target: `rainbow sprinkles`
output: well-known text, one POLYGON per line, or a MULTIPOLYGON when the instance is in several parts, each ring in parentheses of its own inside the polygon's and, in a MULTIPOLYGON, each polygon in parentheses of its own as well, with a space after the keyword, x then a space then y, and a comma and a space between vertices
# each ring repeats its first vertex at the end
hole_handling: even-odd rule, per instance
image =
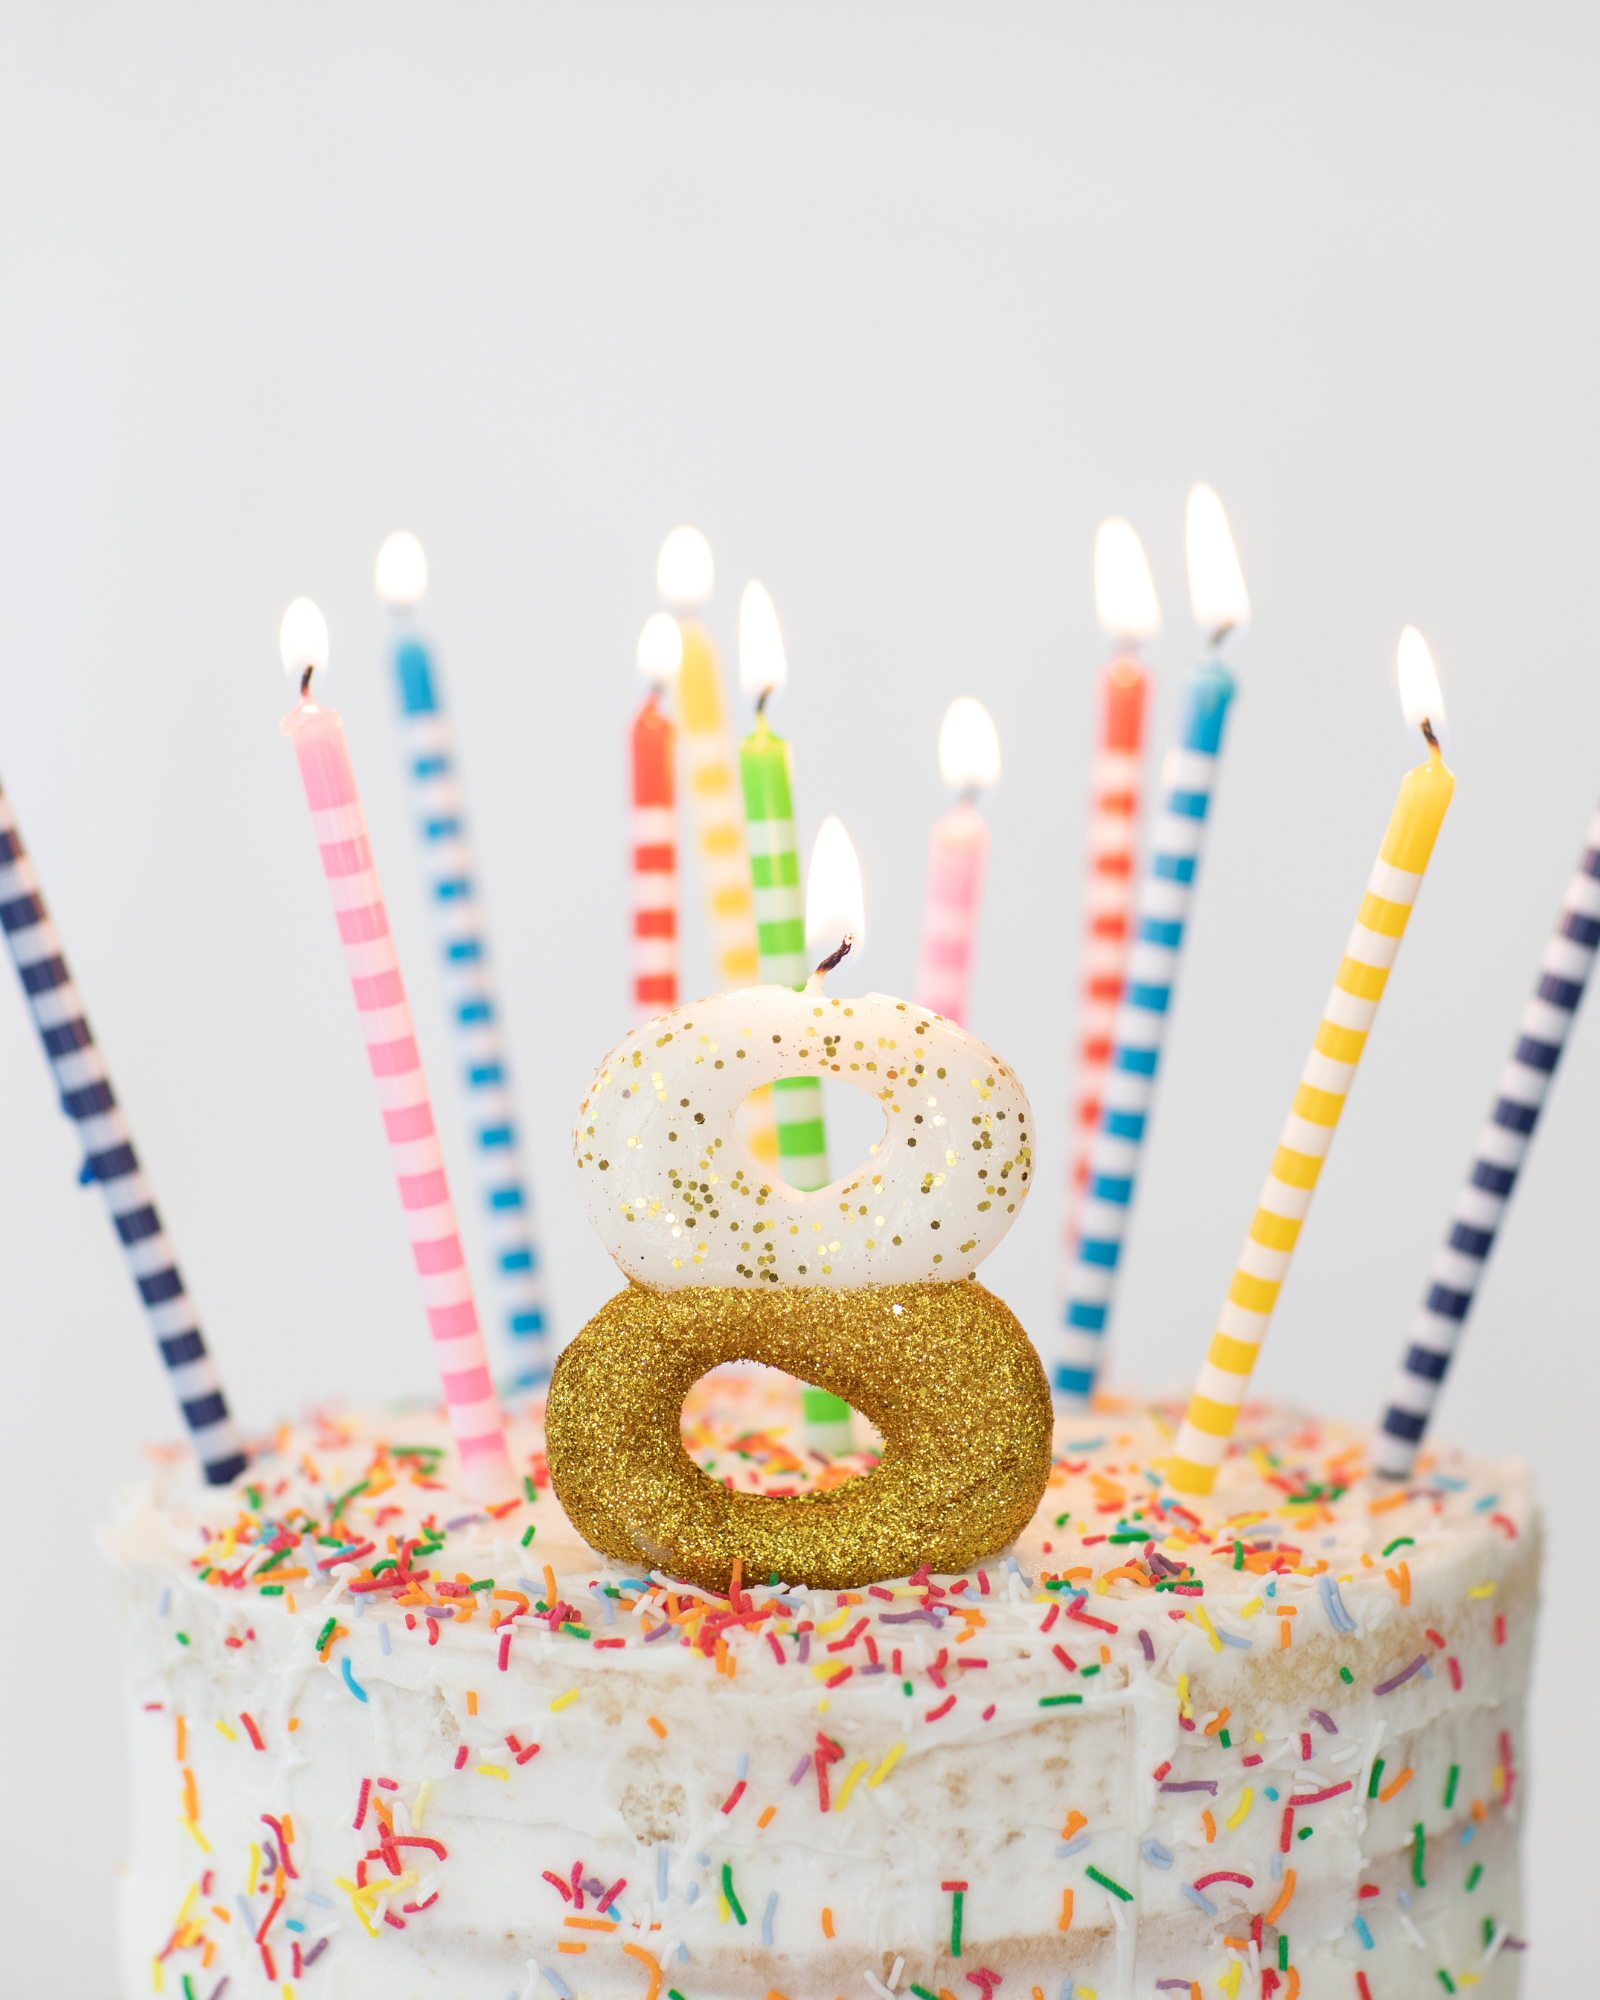
MULTIPOLYGON (((548 1488, 541 1429, 527 1418, 507 1430, 522 1497, 486 1508, 463 1497, 446 1423, 439 1415, 325 1414, 277 1434, 231 1493, 206 1489, 177 1452, 163 1458, 106 1536, 130 1605, 137 1806, 134 1857, 125 1886, 125 1990, 213 1998, 228 1988, 386 1996, 433 1978, 460 1993, 740 2000, 874 1993, 1090 2000, 1153 1991, 1295 1996, 1513 1991, 1521 1942, 1516 1857, 1522 1732, 1540 1535, 1526 1469, 1437 1450, 1404 1488, 1367 1477, 1363 1434, 1251 1405, 1212 1497, 1177 1496, 1161 1476, 1180 1411, 1124 1405, 1059 1423, 1049 1484, 1033 1522, 1006 1556, 960 1575, 917 1574, 838 1593, 743 1576, 723 1595, 595 1557, 548 1488)), ((686 1441, 702 1470, 738 1490, 777 1496, 841 1483, 874 1463, 806 1452, 797 1393, 774 1377, 729 1372, 703 1382, 688 1406, 686 1441)))

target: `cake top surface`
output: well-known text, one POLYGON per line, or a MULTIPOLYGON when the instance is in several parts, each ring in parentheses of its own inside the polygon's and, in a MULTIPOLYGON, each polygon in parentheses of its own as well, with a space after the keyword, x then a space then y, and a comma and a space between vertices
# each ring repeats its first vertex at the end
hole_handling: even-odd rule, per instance
MULTIPOLYGON (((693 1633, 710 1669, 719 1639, 752 1671, 779 1670, 764 1633, 814 1629, 822 1664, 872 1674, 901 1637, 956 1633, 969 1665, 1039 1645, 1039 1602, 1057 1601, 1091 1661, 1110 1666, 1127 1653, 1166 1658, 1181 1637, 1218 1652, 1280 1643, 1271 1621, 1337 1633, 1362 1620, 1362 1597, 1410 1605, 1413 1585, 1458 1569, 1464 1548, 1523 1539, 1536 1521, 1529 1469, 1437 1445, 1403 1487, 1366 1476, 1364 1430, 1265 1404, 1250 1405, 1214 1493, 1203 1501, 1171 1493, 1160 1475, 1181 1406, 1102 1396, 1093 1412, 1057 1422, 1051 1480, 1030 1526, 1009 1551, 962 1577, 891 1579, 862 1591, 825 1592, 747 1576, 737 1603, 599 1555, 578 1537, 549 1487, 537 1405, 511 1418, 507 1434, 526 1497, 489 1510, 462 1497, 444 1417, 430 1408, 324 1409, 283 1427, 255 1451, 249 1474, 227 1489, 206 1488, 185 1451, 157 1452, 149 1479, 124 1501, 104 1541, 114 1559, 166 1567, 233 1594, 240 1619, 276 1604, 332 1631, 357 1608, 401 1615, 443 1653, 465 1646, 473 1658, 525 1618, 623 1668, 670 1628, 693 1633)), ((782 1497, 872 1471, 874 1448, 831 1459, 805 1448, 795 1385, 770 1373, 733 1368, 704 1379, 688 1400, 682 1431, 691 1456, 709 1475, 745 1491, 782 1497)))

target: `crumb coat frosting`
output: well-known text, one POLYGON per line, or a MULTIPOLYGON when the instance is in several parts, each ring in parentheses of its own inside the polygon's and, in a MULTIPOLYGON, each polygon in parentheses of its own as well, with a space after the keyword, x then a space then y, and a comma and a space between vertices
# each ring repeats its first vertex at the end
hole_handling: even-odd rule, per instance
MULTIPOLYGON (((1005 1555, 971 1570, 834 1593, 743 1577, 732 1600, 609 1562, 582 1543, 549 1490, 536 1409, 507 1427, 525 1498, 491 1512, 463 1498, 445 1423, 434 1411, 330 1411, 278 1432, 232 1489, 206 1489, 185 1455, 161 1459, 103 1536, 122 1583, 135 1772, 133 1845, 121 1906, 124 1993, 277 1991, 342 2000, 533 2000, 803 2000, 861 1994, 1100 2000, 1161 1992, 1346 1999, 1398 2000, 1470 1986, 1486 2000, 1516 1993, 1521 1950, 1517 1838, 1540 1535, 1528 1469, 1438 1448, 1402 1489, 1365 1476, 1366 1433, 1253 1405, 1212 1497, 1186 1502, 1161 1481, 1179 1409, 1107 1401, 1057 1426, 1050 1482, 1031 1525, 1005 1555)), ((707 1472, 742 1492, 800 1492, 871 1469, 872 1454, 831 1462, 803 1452, 797 1394, 781 1378, 733 1370, 701 1382, 685 1413, 685 1442, 707 1472)))

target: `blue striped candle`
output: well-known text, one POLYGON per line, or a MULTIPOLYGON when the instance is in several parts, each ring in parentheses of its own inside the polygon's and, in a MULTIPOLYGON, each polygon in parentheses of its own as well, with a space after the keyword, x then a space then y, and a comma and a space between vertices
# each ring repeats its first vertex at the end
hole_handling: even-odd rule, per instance
POLYGON ((1410 1345, 1394 1377, 1373 1452, 1373 1469, 1395 1479, 1409 1476, 1480 1283, 1600 945, 1600 816, 1597 812, 1588 829, 1586 849, 1568 888, 1554 932, 1547 944, 1535 992, 1524 1007, 1514 1052, 1501 1076, 1496 1100, 1434 1264, 1425 1298, 1413 1323, 1410 1345))
POLYGON ((208 1483, 223 1486, 245 1471, 247 1464, 222 1387, 115 1095, 5 796, 0 790, 0 924, 58 1088, 63 1111, 75 1124, 85 1153, 79 1181, 100 1188, 168 1374, 168 1379, 208 1483))
POLYGON ((549 1379, 552 1360, 549 1320, 529 1179, 523 1161, 498 1004, 491 976, 487 936, 448 717, 440 702, 430 654, 402 615, 407 600, 384 590, 384 558, 380 556, 379 587, 396 607, 393 656, 407 774, 412 784, 424 862, 425 891, 435 924, 446 1012, 455 1035, 466 1102, 472 1160, 479 1189, 498 1305, 496 1357, 506 1390, 530 1389, 549 1379))
POLYGON ((1169 752, 1162 771, 1160 809, 1153 828, 1135 911, 1127 978, 1116 1021, 1098 1128, 1091 1144, 1084 1204, 1071 1264, 1050 1379, 1057 1396, 1070 1402, 1088 1398, 1100 1366, 1157 1078, 1189 909, 1204 843, 1216 769, 1235 681, 1214 655, 1198 663, 1185 682, 1178 746, 1169 752))

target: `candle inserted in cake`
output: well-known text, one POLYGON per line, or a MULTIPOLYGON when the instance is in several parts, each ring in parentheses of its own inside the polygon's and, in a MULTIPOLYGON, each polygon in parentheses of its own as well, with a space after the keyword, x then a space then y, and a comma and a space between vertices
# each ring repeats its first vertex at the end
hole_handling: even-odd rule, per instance
POLYGON ((1103 1102, 1091 1149, 1051 1382, 1068 1406, 1086 1401, 1102 1368, 1122 1257, 1173 1002, 1187 918, 1201 858, 1234 678, 1217 653, 1221 643, 1248 618, 1248 598, 1221 504, 1210 488, 1198 485, 1189 496, 1186 540, 1194 620, 1207 635, 1207 651, 1184 681, 1178 743, 1166 756, 1161 779, 1162 803, 1151 832, 1134 918, 1133 939, 1103 1087, 1103 1102))
MULTIPOLYGON (((756 702, 755 726, 740 747, 740 763, 762 982, 802 989, 810 973, 804 926, 788 744, 771 730, 766 711, 770 698, 787 680, 786 656, 772 600, 760 582, 750 582, 742 595, 740 615, 740 677, 745 693, 756 702)), ((814 1078, 784 1078, 774 1085, 778 1172, 792 1185, 806 1190, 822 1187, 830 1180, 821 1090, 814 1078)))
POLYGON ((551 1347, 542 1257, 536 1238, 531 1178, 524 1156, 500 1007, 492 975, 489 933, 449 715, 432 655, 417 629, 415 612, 428 587, 425 552, 415 536, 402 530, 386 538, 376 562, 376 594, 389 608, 403 751, 422 850, 426 897, 435 928, 438 973, 456 1049, 481 1206, 480 1212, 499 1308, 499 1358, 504 1381, 512 1389, 528 1389, 549 1378, 551 1347))
POLYGON ((519 1491, 506 1449, 500 1406, 492 1385, 425 1078, 340 715, 310 699, 313 678, 328 665, 328 632, 320 610, 304 598, 289 606, 279 634, 283 665, 299 686, 301 701, 279 724, 295 751, 373 1075, 466 1491, 477 1499, 495 1503, 519 1491))
POLYGON ((662 707, 662 697, 681 668, 683 651, 678 624, 662 611, 648 618, 638 641, 637 663, 648 689, 630 728, 631 840, 631 1016, 634 1026, 675 1005, 678 997, 678 896, 675 785, 675 727, 662 707))
POLYGON ((1150 680, 1137 652, 1140 644, 1159 630, 1161 621, 1152 579, 1139 539, 1128 521, 1115 518, 1100 523, 1094 546, 1094 587, 1098 621, 1113 643, 1113 654, 1096 681, 1096 734, 1091 773, 1075 1089, 1062 1243, 1066 1289, 1069 1285, 1092 1144, 1100 1120, 1103 1088, 1131 944, 1134 869, 1141 804, 1144 728, 1150 680))
POLYGON ((61 1108, 76 1126, 84 1152, 79 1181, 99 1187, 168 1373, 168 1380, 206 1479, 212 1485, 226 1485, 246 1470, 247 1461, 217 1373, 120 1106, 6 796, 0 790, 0 924, 58 1089, 61 1108))
POLYGON ((1298 1088, 1169 1465, 1168 1480, 1180 1492, 1206 1494, 1212 1490, 1360 1059, 1454 790, 1455 778, 1444 764, 1438 741, 1445 713, 1431 659, 1419 634, 1408 627, 1400 646, 1398 677, 1406 720, 1421 729, 1429 758, 1405 777, 1298 1088))
POLYGON ((1000 749, 993 721, 978 700, 962 696, 946 710, 937 747, 943 782, 958 795, 955 807, 935 821, 930 833, 924 915, 916 987, 917 1002, 963 1025, 968 1019, 971 977, 990 839, 988 825, 976 806, 977 795, 997 783, 1000 773, 1000 749))

